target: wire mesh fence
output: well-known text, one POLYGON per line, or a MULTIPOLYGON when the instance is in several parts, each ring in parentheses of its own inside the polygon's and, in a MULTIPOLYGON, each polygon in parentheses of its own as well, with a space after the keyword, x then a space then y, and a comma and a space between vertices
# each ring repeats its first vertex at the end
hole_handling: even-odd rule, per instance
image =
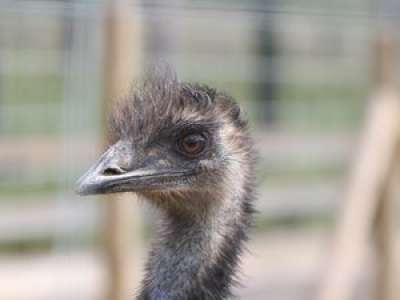
MULTIPOLYGON (((259 231, 278 231, 282 229, 314 228, 333 224, 349 165, 352 159, 371 84, 371 45, 383 19, 390 23, 399 18, 400 14, 396 3, 387 4, 394 9, 381 11, 372 3, 361 1, 336 1, 330 5, 312 1, 300 5, 287 1, 252 1, 248 3, 220 1, 182 1, 167 4, 157 1, 131 2, 132 13, 139 21, 140 38, 135 47, 140 50, 141 73, 145 72, 147 66, 158 62, 167 63, 175 68, 180 79, 207 83, 231 94, 241 103, 250 118, 259 151, 259 231)), ((81 248, 98 239, 101 226, 101 204, 91 201, 84 203, 73 194, 73 185, 78 176, 95 156, 100 146, 100 101, 104 75, 104 27, 106 7, 101 2, 85 1, 3 1, 0 7, 0 252, 27 249, 49 249, 55 253, 69 246, 81 248)), ((80 299, 75 295, 57 299, 80 299)))

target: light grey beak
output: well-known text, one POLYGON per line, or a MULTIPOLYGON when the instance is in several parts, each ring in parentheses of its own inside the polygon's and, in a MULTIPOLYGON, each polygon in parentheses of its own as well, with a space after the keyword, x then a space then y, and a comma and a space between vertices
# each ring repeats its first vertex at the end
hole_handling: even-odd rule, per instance
POLYGON ((159 162, 163 158, 155 158, 144 160, 141 164, 134 156, 132 148, 128 143, 118 142, 109 148, 100 158, 77 182, 76 192, 81 195, 89 195, 113 193, 124 192, 133 192, 142 190, 163 189, 181 177, 189 174, 183 170, 178 170, 166 167, 164 163, 162 166, 159 162))

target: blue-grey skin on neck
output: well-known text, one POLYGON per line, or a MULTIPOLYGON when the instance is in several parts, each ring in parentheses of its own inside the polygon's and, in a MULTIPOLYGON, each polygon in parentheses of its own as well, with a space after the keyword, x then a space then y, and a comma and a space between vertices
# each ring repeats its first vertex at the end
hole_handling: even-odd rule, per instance
POLYGON ((157 234, 146 267, 145 275, 138 299, 143 300, 219 300, 231 297, 231 286, 235 283, 238 264, 252 219, 253 208, 254 159, 252 141, 239 108, 232 98, 206 86, 179 82, 172 72, 151 75, 134 91, 123 99, 114 111, 110 129, 110 147, 99 160, 78 182, 78 192, 84 195, 123 192, 134 192, 158 209, 160 216, 157 226, 157 234))

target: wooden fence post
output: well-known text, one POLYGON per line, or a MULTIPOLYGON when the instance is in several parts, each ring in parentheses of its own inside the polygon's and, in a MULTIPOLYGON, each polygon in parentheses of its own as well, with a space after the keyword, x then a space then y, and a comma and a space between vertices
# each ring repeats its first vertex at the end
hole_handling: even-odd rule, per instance
POLYGON ((398 230, 399 226, 400 198, 400 151, 398 150, 392 169, 387 187, 380 203, 377 221, 377 250, 379 265, 377 276, 378 281, 376 299, 381 300, 398 300, 400 297, 400 287, 399 283, 400 269, 399 262, 400 262, 398 230))
MULTIPOLYGON (((351 175, 348 189, 344 199, 344 205, 338 222, 336 235, 333 245, 332 259, 330 259, 326 275, 323 280, 317 299, 324 300, 350 300, 354 280, 360 269, 360 264, 364 256, 380 204, 384 191, 387 186, 394 160, 399 137, 400 119, 400 100, 392 87, 392 76, 391 72, 393 63, 390 48, 390 37, 381 35, 376 46, 377 58, 376 70, 375 70, 377 86, 374 94, 371 99, 369 113, 367 118, 365 131, 361 141, 359 153, 351 175)), ((385 242, 385 247, 389 245, 385 242)))
MULTIPOLYGON (((400 269, 399 262, 400 256, 398 253, 398 240, 397 236, 399 223, 397 220, 400 214, 400 151, 400 125, 395 133, 394 139, 397 141, 396 148, 390 168, 390 173, 383 192, 378 209, 376 223, 377 228, 376 233, 376 242, 378 258, 377 289, 376 299, 381 300, 395 300, 400 299, 399 275, 400 269)), ((396 69, 396 55, 398 51, 397 44, 394 37, 388 34, 381 37, 381 39, 377 47, 377 77, 376 81, 385 89, 396 91, 396 79, 395 75, 396 69)), ((400 104, 400 96, 396 99, 400 104)))
MULTIPOLYGON (((109 284, 107 295, 107 300, 129 300, 134 296, 137 279, 136 272, 138 268, 133 261, 138 259, 138 252, 140 248, 139 223, 139 212, 137 208, 137 202, 134 195, 123 195, 107 196, 105 202, 105 217, 106 255, 109 284)), ((107 116, 111 110, 111 100, 117 96, 122 95, 128 91, 134 72, 138 70, 138 58, 140 46, 139 31, 140 26, 138 20, 133 20, 131 14, 133 9, 132 2, 123 0, 109 0, 105 16, 105 68, 103 117, 102 124, 107 125, 107 116)), ((107 129, 103 128, 105 144, 107 139, 107 129)))

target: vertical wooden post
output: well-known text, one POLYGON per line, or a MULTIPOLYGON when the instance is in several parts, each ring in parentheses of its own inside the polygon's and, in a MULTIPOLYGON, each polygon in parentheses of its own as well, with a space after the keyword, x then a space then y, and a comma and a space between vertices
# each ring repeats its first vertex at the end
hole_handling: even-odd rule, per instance
POLYGON ((400 151, 397 151, 396 160, 393 167, 388 185, 380 204, 377 222, 377 250, 379 257, 379 266, 377 290, 377 294, 376 299, 381 300, 398 300, 400 296, 400 286, 398 281, 400 275, 399 256, 398 231, 399 226, 398 218, 400 210, 400 151))
MULTIPOLYGON (((135 208, 137 204, 133 195, 107 196, 105 203, 105 219, 106 253, 107 266, 109 277, 109 282, 107 300, 125 300, 132 299, 137 281, 136 269, 133 263, 139 247, 138 226, 139 213, 135 208)), ((133 71, 138 69, 137 59, 139 50, 138 39, 138 20, 134 23, 130 13, 133 8, 129 1, 119 0, 109 0, 105 18, 105 68, 103 117, 102 124, 107 124, 107 116, 111 110, 110 101, 117 96, 126 93, 133 77, 133 71)), ((108 129, 104 128, 104 144, 107 140, 106 133, 108 129)))
POLYGON ((366 123, 366 128, 360 146, 360 150, 351 175, 349 186, 345 199, 343 210, 339 218, 335 240, 333 246, 332 258, 329 262, 327 273, 323 279, 321 289, 318 296, 320 300, 350 300, 354 280, 360 269, 360 264, 365 253, 365 249, 368 244, 368 239, 371 235, 378 208, 384 191, 387 186, 393 163, 398 142, 398 134, 400 126, 400 100, 391 86, 391 76, 387 73, 394 62, 390 61, 387 37, 381 36, 376 48, 378 56, 375 73, 377 85, 375 93, 371 99, 369 113, 366 123))
MULTIPOLYGON (((400 195, 400 125, 394 137, 397 140, 396 149, 392 162, 390 174, 378 208, 377 223, 377 249, 379 265, 377 292, 377 299, 382 300, 397 300, 400 296, 400 290, 398 282, 399 268, 397 259, 400 258, 397 251, 396 235, 397 221, 399 211, 400 195)), ((395 90, 395 65, 396 44, 394 38, 388 34, 382 36, 377 47, 378 51, 377 64, 376 68, 377 80, 383 88, 390 90, 395 90)), ((396 100, 400 103, 400 97, 396 100)))

